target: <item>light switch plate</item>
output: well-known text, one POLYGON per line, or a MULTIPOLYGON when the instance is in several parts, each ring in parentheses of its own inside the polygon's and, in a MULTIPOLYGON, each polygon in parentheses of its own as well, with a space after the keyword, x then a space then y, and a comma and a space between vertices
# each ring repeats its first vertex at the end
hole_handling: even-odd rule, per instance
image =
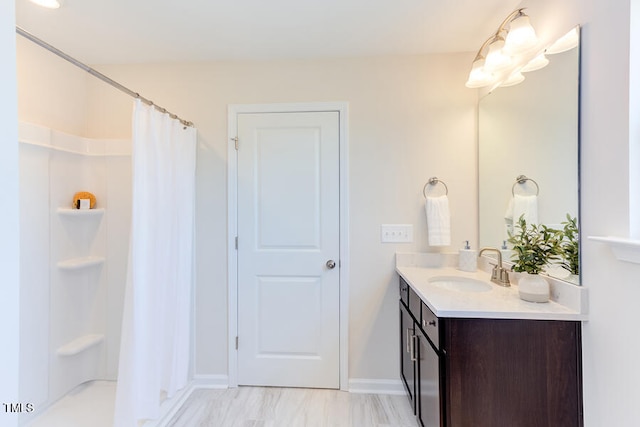
POLYGON ((381 232, 381 243, 408 243, 413 242, 413 224, 382 224, 380 228, 381 232))

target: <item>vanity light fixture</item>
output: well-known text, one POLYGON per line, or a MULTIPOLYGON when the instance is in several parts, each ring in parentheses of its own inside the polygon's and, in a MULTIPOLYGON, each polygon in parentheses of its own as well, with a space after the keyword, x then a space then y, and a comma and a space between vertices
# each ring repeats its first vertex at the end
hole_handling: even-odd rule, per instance
POLYGON ((57 9, 61 7, 61 0, 29 0, 33 3, 40 6, 51 9, 57 9))
POLYGON ((482 46, 479 51, 474 60, 467 85, 467 87, 473 88, 477 88, 486 86, 490 84, 494 79, 493 74, 485 68, 485 63, 486 59, 482 52, 492 39, 488 39, 482 46))
POLYGON ((534 28, 531 26, 529 17, 523 12, 523 9, 519 9, 514 17, 510 20, 508 32, 506 38, 506 43, 505 50, 511 54, 517 54, 522 51, 533 48, 537 45, 538 41, 534 28))
POLYGON ((560 38, 547 49, 545 53, 552 54, 556 54, 564 52, 578 46, 579 40, 579 28, 575 27, 563 36, 560 38))
POLYGON ((502 71, 510 66, 512 61, 511 57, 505 53, 505 39, 497 34, 489 45, 489 49, 485 61, 485 68, 490 72, 502 71))
POLYGON ((497 87, 517 84, 525 78, 521 73, 541 68, 548 64, 548 60, 544 57, 544 52, 539 56, 539 42, 534 29, 531 25, 529 17, 524 13, 525 8, 521 8, 512 12, 500 25, 495 33, 483 43, 474 60, 466 86, 470 88, 477 88, 489 86, 497 87), (534 63, 529 62, 533 58, 534 63))
POLYGON ((529 61, 520 71, 523 72, 529 72, 538 70, 545 67, 549 62, 545 55, 545 52, 543 52, 538 55, 529 61))
POLYGON ((500 87, 505 87, 514 86, 520 83, 525 80, 525 76, 523 75, 521 71, 515 71, 505 80, 500 84, 500 87))

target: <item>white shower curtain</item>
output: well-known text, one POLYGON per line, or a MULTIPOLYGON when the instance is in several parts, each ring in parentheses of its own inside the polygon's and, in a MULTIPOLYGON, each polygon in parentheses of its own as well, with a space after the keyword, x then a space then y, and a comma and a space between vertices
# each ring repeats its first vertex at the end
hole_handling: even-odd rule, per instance
POLYGON ((128 271, 124 307, 114 423, 116 427, 136 427, 140 420, 158 418, 161 396, 171 397, 187 384, 189 370, 191 293, 193 280, 196 128, 186 126, 136 99, 133 118, 133 152, 132 156, 133 178, 132 217, 128 271))

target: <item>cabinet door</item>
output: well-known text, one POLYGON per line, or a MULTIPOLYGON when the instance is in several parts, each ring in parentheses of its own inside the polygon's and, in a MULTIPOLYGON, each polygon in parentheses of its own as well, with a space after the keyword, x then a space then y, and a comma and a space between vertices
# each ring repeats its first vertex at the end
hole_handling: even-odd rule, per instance
POLYGON ((536 320, 476 319, 445 319, 446 383, 447 425, 458 427, 487 427, 506 426, 529 427, 583 427, 582 404, 580 334, 580 322, 572 322, 536 320))
POLYGON ((412 355, 414 341, 415 327, 415 322, 402 302, 400 300, 400 369, 401 377, 410 400, 411 405, 415 415, 416 409, 415 397, 416 395, 415 364, 412 355))
POLYGON ((438 355, 427 339, 424 333, 418 330, 417 342, 418 350, 417 378, 418 386, 418 392, 416 402, 418 409, 418 417, 423 427, 440 427, 441 423, 440 408, 441 408, 440 389, 440 361, 438 355))

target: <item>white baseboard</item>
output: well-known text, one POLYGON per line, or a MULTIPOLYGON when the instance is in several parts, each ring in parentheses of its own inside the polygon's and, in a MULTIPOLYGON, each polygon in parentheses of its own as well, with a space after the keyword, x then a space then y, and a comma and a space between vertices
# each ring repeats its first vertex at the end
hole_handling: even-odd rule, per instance
POLYGON ((228 388, 228 376, 224 375, 195 375, 193 379, 189 382, 187 386, 181 390, 171 399, 167 399, 161 406, 161 416, 156 420, 150 420, 145 423, 143 427, 166 427, 171 420, 182 407, 186 401, 195 390, 200 389, 224 389, 228 388))
POLYGON ((397 379, 371 379, 351 378, 349 381, 349 393, 379 394, 402 395, 406 393, 401 380, 397 379))
POLYGON ((192 383, 194 389, 224 389, 229 388, 229 377, 226 375, 194 375, 192 383))
POLYGON ((155 420, 147 420, 143 425, 143 427, 166 427, 174 416, 182 407, 194 390, 193 382, 191 381, 182 389, 177 392, 175 396, 162 402, 160 409, 161 416, 155 420))

